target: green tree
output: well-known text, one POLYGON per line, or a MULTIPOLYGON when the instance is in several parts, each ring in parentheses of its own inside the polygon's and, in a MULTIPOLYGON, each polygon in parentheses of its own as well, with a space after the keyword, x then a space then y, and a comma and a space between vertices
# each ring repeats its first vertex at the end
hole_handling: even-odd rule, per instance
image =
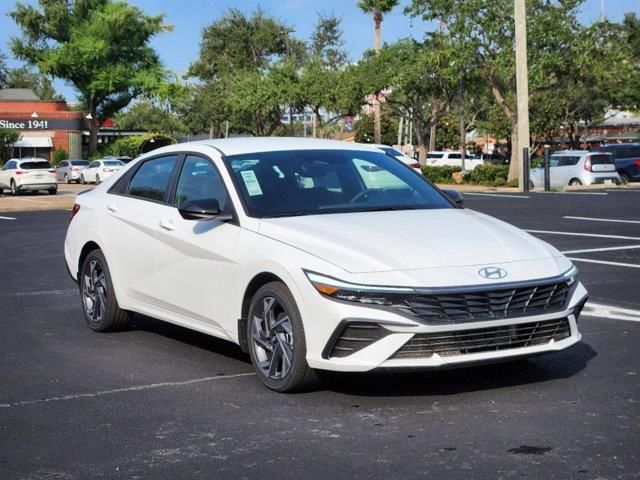
POLYGON ((0 160, 3 165, 6 160, 7 149, 11 147, 15 143, 21 139, 21 135, 18 130, 10 129, 0 128, 0 160))
MULTIPOLYGON (((635 13, 627 13, 624 17, 622 28, 623 41, 629 50, 630 61, 630 65, 637 73, 640 69, 640 20, 635 13)), ((636 74, 630 79, 626 93, 626 98, 633 104, 635 109, 640 109, 640 76, 636 74)))
POLYGON ((382 49, 379 55, 371 57, 360 65, 362 78, 370 79, 370 91, 378 92, 387 89, 391 92, 386 98, 386 102, 396 115, 412 121, 414 135, 418 146, 420 162, 424 164, 430 130, 450 109, 452 100, 459 83, 459 70, 454 61, 456 53, 445 36, 434 34, 421 43, 410 39, 401 40, 382 49))
MULTIPOLYGON (((393 145, 397 142, 398 126, 398 122, 395 117, 386 110, 388 109, 383 109, 381 113, 381 144, 389 145, 393 145)), ((374 132, 374 126, 375 120, 373 115, 363 115, 355 125, 355 141, 359 143, 375 143, 374 132)))
POLYGON ((339 68, 347 62, 347 54, 344 48, 343 31, 341 25, 341 19, 334 15, 324 15, 320 14, 313 31, 311 38, 310 52, 312 57, 321 61, 324 66, 330 68, 339 68))
MULTIPOLYGON (((383 15, 389 12, 399 4, 398 0, 359 0, 357 6, 365 13, 373 14, 374 28, 374 40, 373 47, 376 54, 380 52, 381 46, 381 24, 383 20, 383 15)), ((377 97, 373 99, 374 105, 375 135, 376 143, 380 143, 381 139, 380 120, 380 103, 377 97)))
POLYGON ((39 73, 28 67, 22 67, 9 70, 6 79, 4 88, 26 88, 32 90, 41 100, 48 101, 64 101, 64 97, 58 94, 53 86, 51 79, 47 76, 39 73))
POLYGON ((6 57, 1 51, 0 54, 0 88, 5 88, 6 78, 7 80, 8 70, 6 64, 6 57))
POLYGON ((10 15, 22 31, 22 38, 12 38, 11 47, 16 57, 38 67, 41 73, 63 79, 75 87, 91 116, 89 152, 93 153, 97 146, 97 135, 100 122, 126 106, 141 93, 153 90, 165 75, 157 54, 149 45, 150 39, 157 34, 170 28, 163 24, 164 15, 147 16, 139 9, 126 3, 112 0, 38 0, 39 7, 20 2, 10 15))
POLYGON ((145 130, 156 133, 165 134, 172 136, 185 132, 186 128, 177 114, 149 99, 146 98, 141 101, 134 103, 127 109, 116 114, 114 118, 114 123, 118 128, 136 130, 145 130))
MULTIPOLYGON (((515 70, 513 0, 413 0, 407 11, 426 20, 441 20, 447 27, 447 33, 459 55, 467 60, 469 68, 476 68, 487 81, 493 99, 510 123, 512 151, 514 160, 518 158, 520 149, 517 134, 518 119, 515 101, 515 70)), ((532 0, 527 2, 528 36, 528 52, 530 104, 534 104, 537 96, 550 89, 558 80, 557 72, 561 72, 572 50, 570 47, 581 27, 575 15, 583 0, 561 0, 554 2, 543 0, 532 0)), ((521 162, 512 161, 508 179, 518 178, 521 162)))

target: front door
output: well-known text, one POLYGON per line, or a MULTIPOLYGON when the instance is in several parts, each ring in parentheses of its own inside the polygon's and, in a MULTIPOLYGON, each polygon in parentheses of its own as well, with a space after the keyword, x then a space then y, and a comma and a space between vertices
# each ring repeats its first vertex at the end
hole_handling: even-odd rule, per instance
POLYGON ((159 298, 163 307, 177 314, 222 330, 233 330, 235 321, 229 299, 233 297, 234 274, 236 270, 235 252, 240 229, 235 223, 216 220, 188 220, 183 218, 179 211, 180 207, 201 200, 217 199, 222 211, 231 210, 229 197, 219 173, 211 160, 202 156, 187 155, 181 169, 171 207, 166 207, 156 228, 158 280, 159 298))

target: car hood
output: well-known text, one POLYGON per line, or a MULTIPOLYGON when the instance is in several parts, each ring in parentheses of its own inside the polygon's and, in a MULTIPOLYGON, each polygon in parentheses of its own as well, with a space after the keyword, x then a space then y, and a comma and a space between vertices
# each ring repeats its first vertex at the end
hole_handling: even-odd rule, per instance
POLYGON ((551 258, 559 252, 548 249, 546 244, 523 231, 504 222, 468 209, 436 209, 318 215, 260 220, 259 230, 261 234, 309 253, 352 273, 360 273, 478 265, 486 265, 551 258))

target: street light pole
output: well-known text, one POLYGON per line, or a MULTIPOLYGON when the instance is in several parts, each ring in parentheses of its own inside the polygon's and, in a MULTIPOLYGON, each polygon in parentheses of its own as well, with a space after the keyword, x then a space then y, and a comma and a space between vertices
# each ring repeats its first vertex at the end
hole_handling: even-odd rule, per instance
POLYGON ((524 191, 524 168, 528 163, 528 159, 518 158, 524 148, 529 149, 529 140, 530 136, 529 125, 529 108, 528 101, 529 97, 528 84, 527 45, 526 12, 525 0, 514 0, 515 34, 516 64, 517 115, 517 138, 518 148, 512 148, 512 161, 519 161, 519 190, 524 191))

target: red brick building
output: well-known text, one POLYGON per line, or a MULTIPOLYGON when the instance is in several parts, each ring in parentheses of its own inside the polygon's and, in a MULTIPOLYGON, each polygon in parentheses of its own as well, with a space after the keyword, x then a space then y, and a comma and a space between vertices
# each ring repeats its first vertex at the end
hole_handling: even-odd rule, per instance
POLYGON ((23 89, 5 89, 0 91, 0 128, 18 129, 23 137, 13 147, 12 157, 29 157, 36 156, 52 160, 54 149, 63 149, 68 152, 70 158, 81 158, 82 152, 82 138, 83 116, 82 112, 74 112, 69 110, 65 102, 41 101, 31 90, 23 89))

